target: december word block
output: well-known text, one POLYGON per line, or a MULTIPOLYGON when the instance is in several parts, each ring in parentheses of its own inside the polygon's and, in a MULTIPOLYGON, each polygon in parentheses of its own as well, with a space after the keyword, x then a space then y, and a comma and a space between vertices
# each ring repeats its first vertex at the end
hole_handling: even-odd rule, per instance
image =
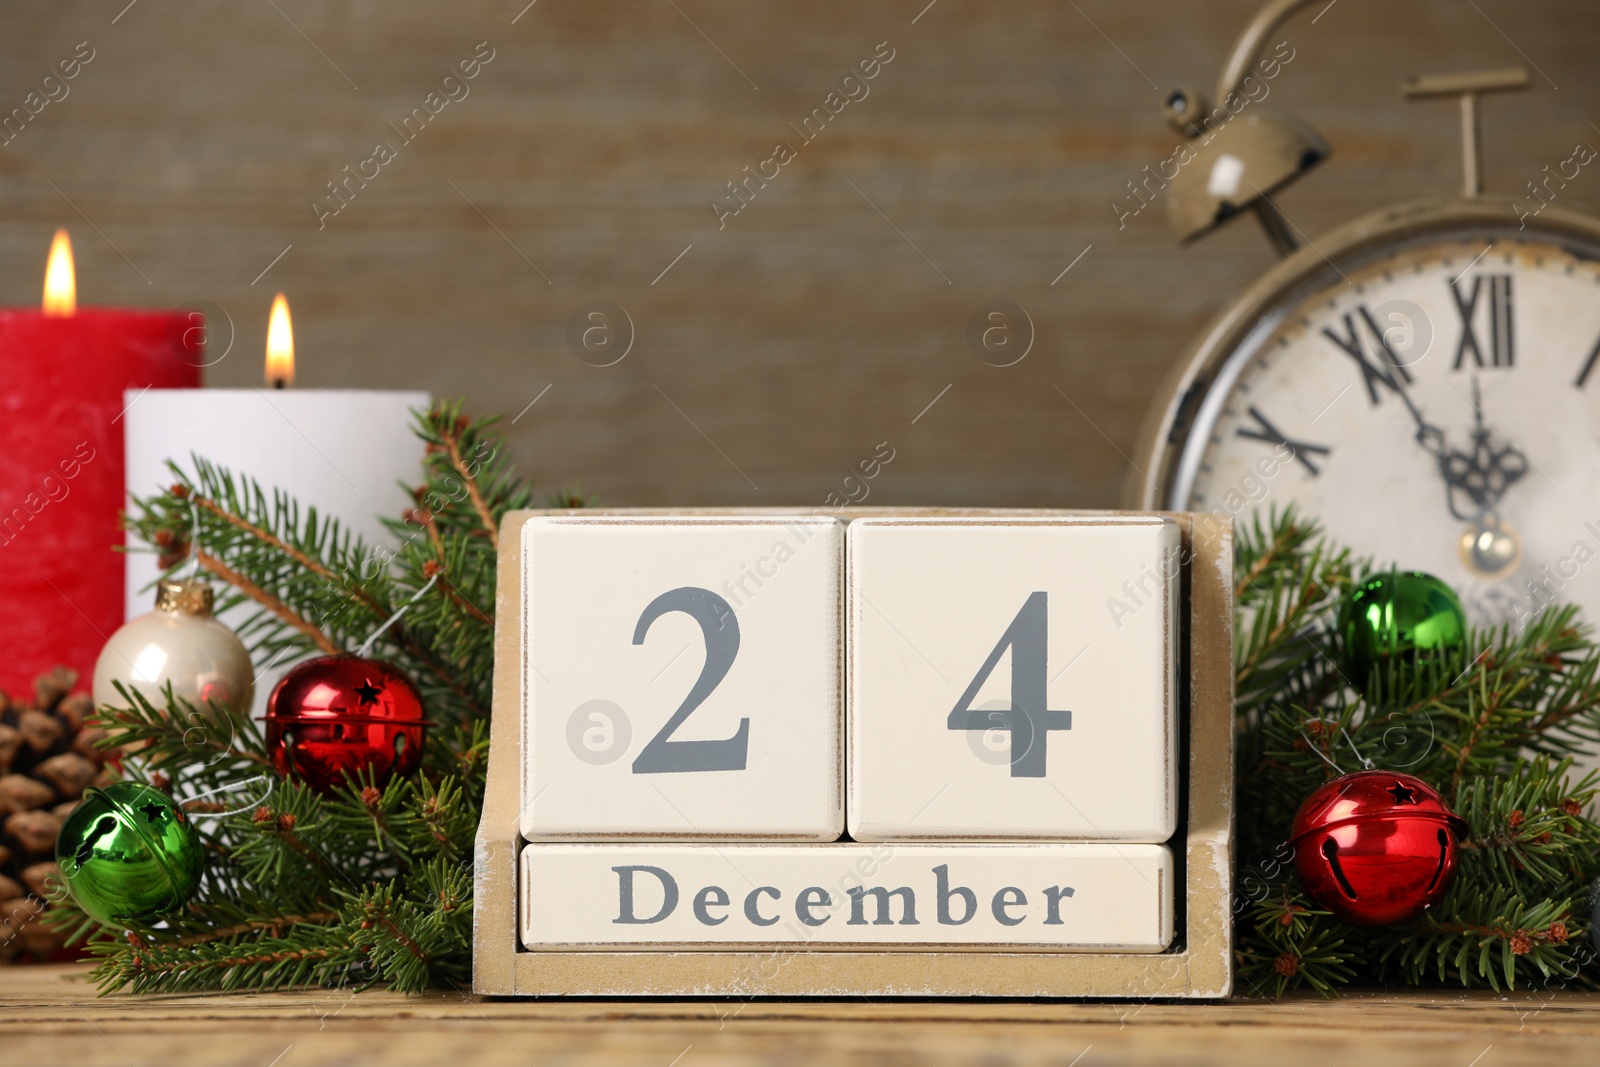
POLYGON ((522 850, 521 936, 525 947, 602 948, 620 945, 771 944, 793 946, 924 944, 1142 953, 1162 952, 1173 937, 1173 862, 1168 849, 1157 845, 1065 844, 854 844, 814 845, 574 844, 530 844, 522 850))
POLYGON ((842 832, 841 604, 844 525, 833 518, 737 516, 568 516, 533 518, 523 528, 524 781, 521 823, 525 838, 753 838, 832 841, 842 832))
POLYGON ((1105 840, 1158 843, 1173 835, 1176 819, 1176 660, 1179 536, 1174 522, 1158 516, 1097 517, 863 518, 851 523, 848 536, 847 649, 849 680, 848 826, 856 841, 962 838, 1105 840))

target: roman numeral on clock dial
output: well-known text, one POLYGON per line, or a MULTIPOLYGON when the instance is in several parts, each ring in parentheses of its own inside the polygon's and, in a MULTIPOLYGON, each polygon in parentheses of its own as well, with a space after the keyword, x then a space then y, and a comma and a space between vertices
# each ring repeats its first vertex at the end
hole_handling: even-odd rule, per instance
POLYGON ((1590 352, 1574 384, 1579 388, 1583 388, 1600 357, 1600 340, 1597 340, 1590 352))
POLYGON ((1399 359, 1367 307, 1361 304, 1355 314, 1345 313, 1343 317, 1343 335, 1336 333, 1331 328, 1323 327, 1322 334, 1353 359, 1359 367, 1372 405, 1380 403, 1379 386, 1404 398, 1404 385, 1412 381, 1409 372, 1399 359), (1378 354, 1377 363, 1368 358, 1361 339, 1361 331, 1355 319, 1356 314, 1364 322, 1378 354))
POLYGON ((1256 407, 1252 405, 1247 411, 1256 426, 1241 426, 1237 431, 1238 436, 1249 438, 1288 448, 1299 463, 1304 466, 1312 476, 1320 475, 1320 469, 1311 457, 1315 455, 1327 456, 1331 454, 1331 447, 1289 438, 1256 407))
POLYGON ((1469 353, 1474 368, 1495 367, 1511 367, 1514 362, 1512 276, 1508 274, 1474 275, 1469 289, 1464 292, 1455 279, 1449 282, 1452 296, 1461 319, 1462 329, 1452 369, 1461 370, 1469 353), (1475 327, 1476 310, 1486 288, 1487 292, 1488 362, 1485 362, 1485 351, 1475 327))

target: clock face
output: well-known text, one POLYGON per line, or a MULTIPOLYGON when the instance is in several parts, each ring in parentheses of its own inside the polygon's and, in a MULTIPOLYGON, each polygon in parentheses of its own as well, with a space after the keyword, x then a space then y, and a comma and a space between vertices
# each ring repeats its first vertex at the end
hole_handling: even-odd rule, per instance
POLYGON ((1406 242, 1326 269, 1261 322, 1221 367, 1176 463, 1172 495, 1179 507, 1248 517, 1290 503, 1319 520, 1330 538, 1378 562, 1433 572, 1457 587, 1475 623, 1518 623, 1552 602, 1578 603, 1590 621, 1600 621, 1600 245, 1528 231, 1465 228, 1406 242))

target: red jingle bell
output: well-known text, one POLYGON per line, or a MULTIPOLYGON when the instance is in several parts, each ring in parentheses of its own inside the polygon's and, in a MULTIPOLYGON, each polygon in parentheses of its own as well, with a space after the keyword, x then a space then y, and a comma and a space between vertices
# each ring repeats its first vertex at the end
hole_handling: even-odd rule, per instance
POLYGON ((409 774, 421 764, 425 713, 420 696, 407 678, 387 663, 350 656, 327 656, 300 663, 279 681, 268 700, 266 742, 276 770, 282 775, 303 780, 324 795, 344 784, 345 775, 370 771, 380 787, 396 774, 409 774))
POLYGON ((1456 869, 1458 840, 1466 834, 1466 822, 1452 813, 1437 792, 1419 778, 1401 773, 1371 770, 1341 776, 1311 793, 1297 812, 1290 832, 1295 868, 1304 889, 1320 905, 1344 921, 1359 925, 1384 925, 1412 919, 1443 897, 1456 869))

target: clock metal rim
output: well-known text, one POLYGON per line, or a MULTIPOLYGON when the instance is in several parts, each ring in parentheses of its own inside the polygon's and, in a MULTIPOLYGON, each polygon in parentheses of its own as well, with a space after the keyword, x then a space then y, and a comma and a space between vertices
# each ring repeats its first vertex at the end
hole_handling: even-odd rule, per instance
POLYGON ((1254 332, 1271 326, 1330 266, 1416 239, 1471 228, 1523 227, 1520 235, 1556 241, 1575 239, 1600 248, 1600 219, 1550 206, 1522 220, 1509 200, 1435 198, 1391 206, 1348 223, 1277 263, 1215 317, 1188 348, 1158 392, 1137 437, 1124 495, 1125 506, 1140 510, 1189 510, 1188 500, 1179 499, 1180 464, 1207 399, 1229 384, 1256 349, 1244 345, 1254 332))

